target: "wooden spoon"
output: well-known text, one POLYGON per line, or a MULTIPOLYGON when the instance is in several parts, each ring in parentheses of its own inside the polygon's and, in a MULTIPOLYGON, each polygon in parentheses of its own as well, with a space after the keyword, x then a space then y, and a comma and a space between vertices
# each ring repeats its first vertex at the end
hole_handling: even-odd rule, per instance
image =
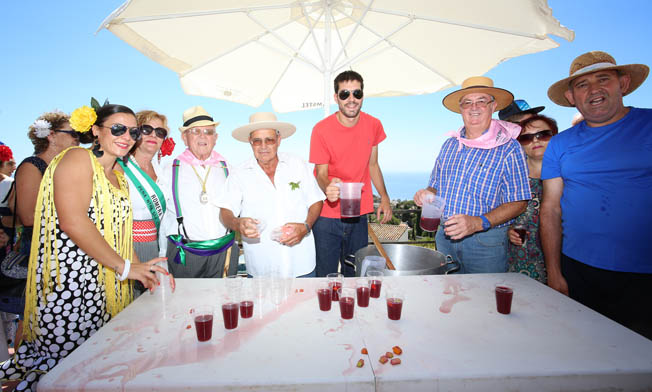
POLYGON ((386 261, 387 267, 390 270, 395 270, 395 268, 389 257, 386 253, 381 243, 377 237, 374 231, 369 222, 368 223, 368 230, 369 234, 382 257, 384 257, 386 261))

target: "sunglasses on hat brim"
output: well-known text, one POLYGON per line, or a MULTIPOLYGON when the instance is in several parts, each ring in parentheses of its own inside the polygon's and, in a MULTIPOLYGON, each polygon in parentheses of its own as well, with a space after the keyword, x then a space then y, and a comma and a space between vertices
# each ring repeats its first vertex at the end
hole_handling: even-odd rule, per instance
POLYGON ((552 138, 553 134, 553 130, 544 130, 531 134, 524 134, 520 135, 517 139, 521 145, 527 145, 531 143, 534 139, 542 141, 548 141, 552 138))
POLYGON ((168 133, 168 132, 165 128, 159 127, 155 128, 147 124, 143 124, 140 128, 142 135, 148 135, 152 134, 153 131, 157 137, 161 139, 165 139, 168 133))
POLYGON ((353 97, 359 100, 363 98, 363 92, 361 89, 357 89, 352 91, 344 89, 345 90, 341 90, 338 92, 338 96, 340 100, 344 100, 348 99, 351 94, 353 94, 353 97))

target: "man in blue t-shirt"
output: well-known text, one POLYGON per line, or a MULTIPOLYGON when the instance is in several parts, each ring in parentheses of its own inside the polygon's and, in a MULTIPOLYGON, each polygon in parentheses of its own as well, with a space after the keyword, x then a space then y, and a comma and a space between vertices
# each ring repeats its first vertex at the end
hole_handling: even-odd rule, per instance
POLYGON ((652 110, 624 106, 622 97, 632 92, 643 83, 649 72, 649 67, 641 64, 620 65, 607 53, 596 51, 578 56, 571 65, 570 76, 552 85, 548 91, 549 99, 562 106, 576 107, 585 120, 552 138, 544 155, 542 173, 544 189, 540 215, 541 222, 540 231, 548 276, 549 286, 614 320, 652 339, 652 312, 646 309, 652 301, 652 204, 652 110))

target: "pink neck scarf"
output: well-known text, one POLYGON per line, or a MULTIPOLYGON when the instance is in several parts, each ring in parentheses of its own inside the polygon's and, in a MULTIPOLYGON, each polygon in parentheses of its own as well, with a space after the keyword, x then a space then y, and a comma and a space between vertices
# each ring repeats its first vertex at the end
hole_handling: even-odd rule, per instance
POLYGON ((516 139, 520 135, 521 128, 519 125, 509 122, 492 119, 488 130, 479 137, 474 139, 468 139, 460 135, 464 127, 459 128, 457 131, 451 131, 445 135, 458 139, 458 151, 462 148, 462 144, 471 148, 490 149, 497 147, 506 143, 512 139, 516 139))
POLYGON ((212 151, 208 159, 204 161, 198 159, 188 148, 176 158, 183 162, 184 162, 193 166, 201 165, 204 166, 220 167, 220 161, 227 161, 224 157, 215 151, 212 151))

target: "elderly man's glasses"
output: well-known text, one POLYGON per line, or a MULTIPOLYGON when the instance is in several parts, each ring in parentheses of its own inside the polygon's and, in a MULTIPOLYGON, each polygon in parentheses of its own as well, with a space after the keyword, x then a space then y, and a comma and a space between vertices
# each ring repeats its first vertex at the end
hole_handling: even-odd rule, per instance
POLYGON ((73 130, 56 130, 53 132, 60 133, 64 133, 69 135, 75 139, 79 139, 80 138, 80 134, 77 132, 73 130))
POLYGON ((142 134, 145 135, 149 135, 153 133, 151 132, 155 132, 156 137, 160 138, 161 139, 165 139, 167 135, 167 131, 165 128, 159 127, 155 128, 147 124, 143 124, 145 125, 141 125, 140 129, 142 134))
POLYGON ((344 100, 348 99, 351 94, 353 94, 353 97, 359 100, 363 98, 363 92, 361 89, 357 89, 352 91, 344 89, 345 90, 341 90, 338 92, 338 96, 340 100, 344 100))
POLYGON ((494 99, 486 99, 482 98, 475 101, 468 100, 464 100, 460 102, 460 107, 463 109, 468 109, 474 106, 474 105, 479 108, 484 108, 491 103, 494 102, 494 99))
POLYGON ((110 129, 112 135, 118 137, 124 135, 128 131, 131 138, 136 141, 140 139, 141 135, 140 128, 136 127, 131 127, 131 128, 119 123, 115 123, 109 127, 102 125, 98 126, 102 128, 110 129))
POLYGON ((543 130, 536 133, 530 134, 523 134, 518 137, 519 143, 524 146, 530 144, 534 139, 542 141, 549 141, 553 135, 553 130, 543 130))
POLYGON ((209 128, 191 128, 187 130, 186 131, 186 132, 196 136, 201 134, 209 136, 215 135, 216 132, 215 129, 209 128))
POLYGON ((277 140, 277 137, 267 137, 263 139, 261 138, 256 138, 250 139, 250 141, 251 145, 255 147, 259 147, 263 145, 263 144, 268 145, 275 144, 277 140))

